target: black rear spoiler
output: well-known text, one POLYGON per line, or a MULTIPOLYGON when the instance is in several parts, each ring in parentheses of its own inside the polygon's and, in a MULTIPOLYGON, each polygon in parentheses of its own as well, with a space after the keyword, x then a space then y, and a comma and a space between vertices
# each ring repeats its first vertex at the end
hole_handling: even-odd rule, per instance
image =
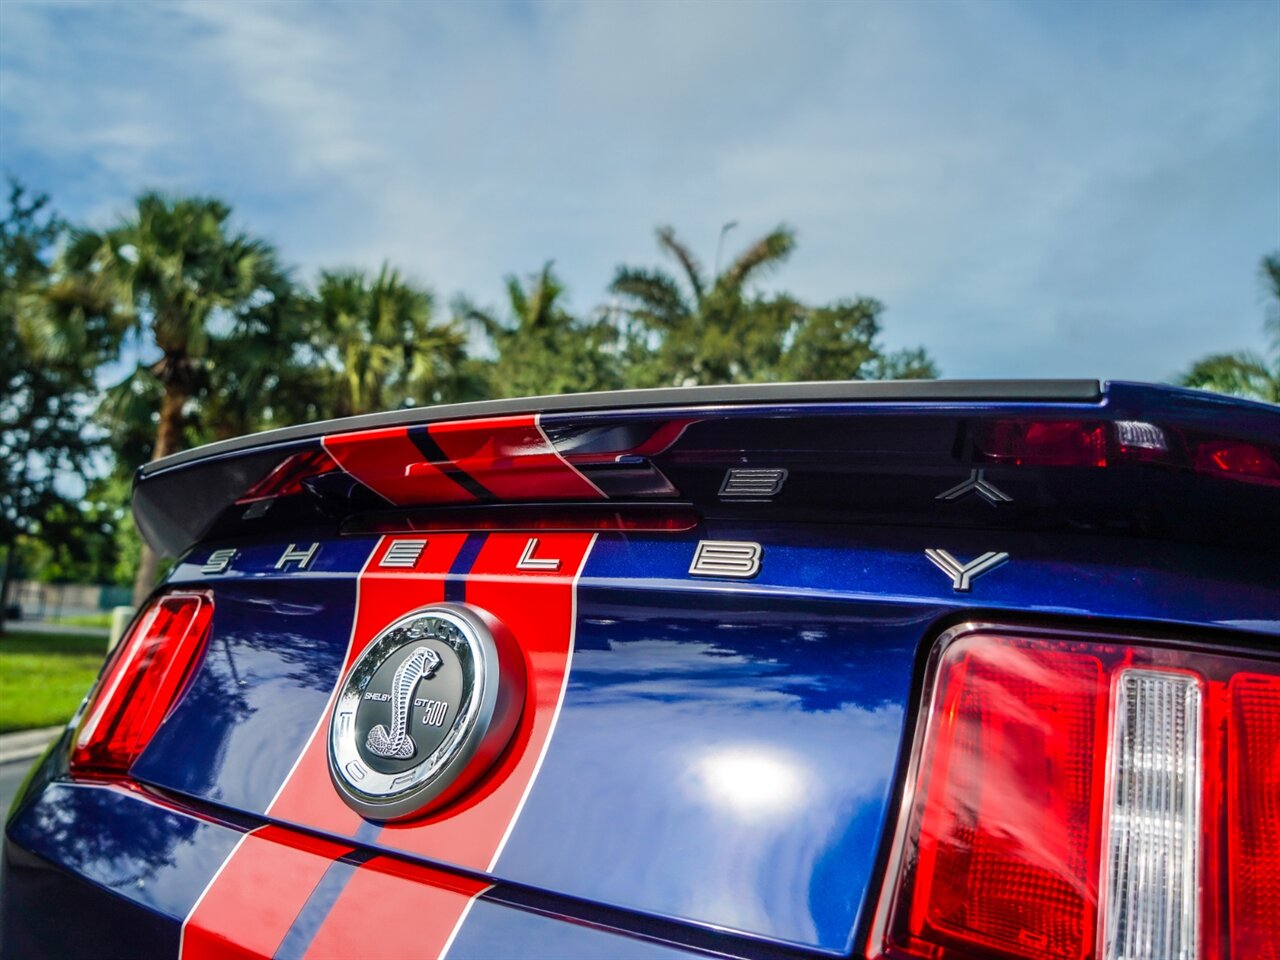
POLYGON ((402 409, 292 426, 211 443, 150 462, 139 469, 138 479, 197 461, 339 433, 406 425, 534 413, 586 412, 671 407, 754 404, 786 405, 843 402, 920 402, 1097 401, 1102 395, 1098 380, 1058 380, 963 380, 829 381, 794 383, 725 385, 611 391, 491 400, 402 409))
MULTIPOLYGON (((1280 443, 1280 407, 1166 387, 1063 379, 1058 381, 923 381, 768 384, 629 391, 479 402, 390 412, 291 427, 207 445, 150 463, 136 475, 133 507, 143 536, 159 551, 176 557, 201 540, 256 535, 302 527, 337 532, 353 516, 386 509, 576 500, 584 491, 616 503, 678 499, 719 515, 736 507, 720 488, 727 469, 737 466, 778 466, 792 471, 787 495, 768 505, 771 518, 828 522, 953 523, 960 512, 938 508, 936 497, 977 468, 1019 491, 1002 509, 964 522, 1046 529, 1065 524, 1075 529, 1199 539, 1224 536, 1223 524, 1238 514, 1265 522, 1280 510, 1280 487, 1253 475, 1223 486, 1194 469, 1187 446, 1207 436, 1231 437, 1265 451, 1280 443), (1115 469, 1026 469, 1036 464, 984 448, 981 430, 1005 422, 1043 420, 1105 430, 1115 469), (483 433, 489 424, 525 423, 546 457, 559 458, 578 479, 563 488, 547 488, 541 473, 529 472, 530 484, 519 483, 521 458, 507 455, 488 462, 488 477, 475 475, 475 463, 441 449, 436 439, 483 433), (1121 462, 1115 457, 1120 423, 1166 431, 1178 449, 1166 452, 1169 463, 1121 462), (1180 524, 1190 490, 1204 521, 1180 524), (263 492, 264 480, 293 473, 302 479, 263 492), (419 501, 404 493, 409 488, 438 491, 419 501), (365 452, 343 463, 353 444, 365 452), (441 484, 459 495, 439 499, 441 484), (384 472, 371 479, 368 460, 384 472)), ((470 449, 484 446, 485 436, 474 436, 470 449)))

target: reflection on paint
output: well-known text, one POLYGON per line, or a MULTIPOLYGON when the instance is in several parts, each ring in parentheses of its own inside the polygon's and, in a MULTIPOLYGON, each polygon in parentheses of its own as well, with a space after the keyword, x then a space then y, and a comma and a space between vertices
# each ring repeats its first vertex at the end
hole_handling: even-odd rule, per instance
POLYGON ((747 820, 784 815, 800 809, 809 778, 805 770, 782 754, 755 746, 748 745, 718 750, 704 756, 695 764, 696 778, 702 794, 713 804, 726 812, 747 820))
POLYGON ((659 915, 847 953, 872 870, 899 748, 911 660, 923 626, 896 608, 770 604, 743 612, 739 598, 696 597, 697 607, 673 611, 634 604, 634 596, 585 588, 579 596, 582 611, 568 692, 545 763, 495 872, 505 880, 659 915))

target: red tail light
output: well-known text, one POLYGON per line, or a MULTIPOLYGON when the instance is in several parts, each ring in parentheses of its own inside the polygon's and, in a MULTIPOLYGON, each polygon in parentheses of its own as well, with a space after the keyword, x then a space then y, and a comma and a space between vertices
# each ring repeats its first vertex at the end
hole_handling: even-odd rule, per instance
POLYGON ((1214 437, 1134 420, 1100 421, 1002 419, 975 423, 971 434, 974 454, 978 460, 1008 465, 1058 467, 1104 467, 1117 464, 1147 463, 1168 469, 1179 468, 1250 483, 1280 486, 1280 447, 1224 437, 1214 437))
POLYGON ((1280 459, 1274 451, 1260 445, 1236 440, 1201 440, 1195 445, 1194 468, 1200 472, 1231 475, 1239 479, 1270 484, 1280 484, 1280 459))
POLYGON ((79 729, 71 759, 72 772, 123 776, 145 747, 181 692, 208 634, 213 611, 212 596, 205 591, 162 594, 143 612, 116 652, 103 675, 79 729))
POLYGON ((939 960, 1121 960, 1241 960, 1280 954, 1280 664, 1239 655, 983 628, 962 628, 943 638, 926 682, 927 713, 918 732, 901 822, 868 953, 875 957, 939 960))
POLYGON ((1080 466, 1103 467, 1107 462, 1107 436, 1104 424, 1098 422, 997 420, 986 424, 977 439, 977 451, 986 459, 1002 463, 1053 466, 1080 466))
POLYGON ((1280 957, 1280 677, 1241 673, 1232 679, 1228 699, 1230 706, 1227 733, 1230 748, 1224 786, 1227 797, 1228 885, 1231 956, 1275 960, 1280 957))

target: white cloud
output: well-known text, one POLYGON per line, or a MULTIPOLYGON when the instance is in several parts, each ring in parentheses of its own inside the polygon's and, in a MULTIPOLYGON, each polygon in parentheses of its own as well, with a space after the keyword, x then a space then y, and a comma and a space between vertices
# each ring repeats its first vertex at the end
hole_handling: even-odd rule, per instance
POLYGON ((1259 342, 1255 263, 1280 237, 1280 79, 1273 43, 1280 15, 1267 3, 1150 9, 991 4, 879 5, 688 4, 396 5, 198 3, 101 8, 6 4, 0 66, 3 165, 46 188, 72 213, 101 212, 147 184, 228 195, 244 219, 304 265, 393 261, 442 289, 496 300, 502 275, 555 259, 581 310, 598 304, 617 262, 653 262, 652 226, 671 221, 711 261, 720 224, 740 220, 729 249, 783 220, 799 228, 801 248, 775 282, 814 300, 863 292, 886 300, 889 341, 928 343, 949 375, 1169 375, 1199 353, 1259 342))

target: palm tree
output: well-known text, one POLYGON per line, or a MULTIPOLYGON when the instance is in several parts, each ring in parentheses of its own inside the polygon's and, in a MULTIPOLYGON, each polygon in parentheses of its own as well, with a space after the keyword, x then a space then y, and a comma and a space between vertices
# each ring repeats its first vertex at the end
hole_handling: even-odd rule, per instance
POLYGON ((261 294, 236 315, 231 328, 211 342, 205 370, 207 393, 196 417, 202 442, 229 438, 264 429, 321 419, 329 415, 322 402, 322 393, 307 362, 305 347, 311 314, 309 297, 284 273, 268 278, 261 294))
POLYGON ((506 277, 507 317, 502 319, 462 298, 455 303, 455 313, 465 321, 476 325, 493 345, 497 357, 486 365, 491 396, 523 396, 614 389, 621 386, 617 329, 605 319, 587 323, 572 316, 563 305, 566 290, 547 261, 539 272, 531 275, 523 283, 515 274, 506 277))
POLYGON ((1263 258, 1261 268, 1263 282, 1269 301, 1265 325, 1270 335, 1270 358, 1251 351, 1242 351, 1207 356, 1197 361, 1179 380, 1182 385, 1280 404, 1280 251, 1263 258))
MULTIPOLYGON (((186 427, 206 389, 209 360, 220 337, 234 329, 240 316, 278 289, 281 273, 274 250, 261 240, 230 229, 231 208, 219 200, 197 197, 168 197, 151 191, 138 197, 135 210, 113 228, 99 232, 83 230, 74 232, 62 259, 69 283, 76 284, 84 303, 106 298, 118 305, 114 313, 98 310, 85 313, 113 323, 117 351, 132 345, 159 357, 139 363, 134 371, 109 392, 103 411, 110 420, 130 406, 133 398, 157 399, 159 407, 149 459, 159 459, 184 448, 186 427)), ((141 603, 155 582, 159 558, 149 549, 144 549, 135 580, 134 605, 141 603)))
POLYGON ((405 279, 386 264, 372 280, 363 270, 351 269, 322 272, 313 303, 311 346, 318 369, 325 371, 327 415, 341 417, 400 407, 466 398, 468 391, 465 368, 466 336, 454 323, 434 323, 434 297, 431 291, 405 279))
POLYGON ((718 383, 761 377, 760 367, 781 348, 782 335, 795 319, 792 302, 762 314, 755 310, 747 292, 749 282, 784 262, 795 248, 795 234, 783 224, 746 247, 717 275, 709 276, 699 261, 668 225, 655 231, 660 250, 678 263, 684 284, 664 270, 619 266, 610 289, 625 299, 634 326, 630 331, 638 385, 718 383), (753 325, 757 331, 756 346, 765 348, 762 358, 744 354, 744 339, 753 325), (750 321, 773 321, 766 332, 750 321))

